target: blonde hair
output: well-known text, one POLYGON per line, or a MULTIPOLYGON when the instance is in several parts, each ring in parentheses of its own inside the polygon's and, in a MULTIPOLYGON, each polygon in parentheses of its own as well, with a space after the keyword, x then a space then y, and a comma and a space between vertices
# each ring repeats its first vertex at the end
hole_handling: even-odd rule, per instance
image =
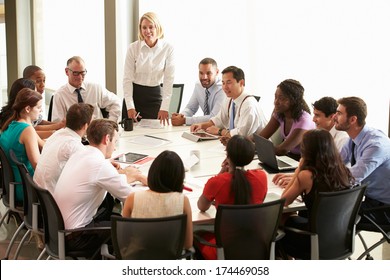
POLYGON ((157 33, 157 38, 159 39, 163 39, 164 37, 164 30, 156 14, 152 12, 147 12, 140 18, 139 25, 138 36, 139 40, 144 40, 144 38, 142 34, 141 25, 143 20, 145 19, 149 21, 155 26, 157 33))

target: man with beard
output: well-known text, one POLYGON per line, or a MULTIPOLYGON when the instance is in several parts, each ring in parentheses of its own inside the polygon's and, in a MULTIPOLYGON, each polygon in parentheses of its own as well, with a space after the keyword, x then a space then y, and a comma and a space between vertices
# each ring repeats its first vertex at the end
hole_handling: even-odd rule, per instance
MULTIPOLYGON (((390 139, 380 130, 366 126, 367 109, 366 104, 361 98, 355 97, 346 97, 338 100, 338 106, 335 118, 335 126, 337 130, 346 131, 350 138, 343 147, 341 151, 341 156, 345 163, 350 165, 350 170, 356 181, 356 183, 367 184, 365 198, 361 206, 364 209, 386 205, 390 205, 390 139)), ((377 212, 371 217, 380 224, 390 224, 390 210, 381 212, 377 212)))
POLYGON ((225 95, 222 89, 222 84, 221 80, 218 76, 219 70, 216 61, 211 58, 203 58, 199 64, 199 82, 196 83, 193 93, 189 101, 184 110, 179 113, 173 113, 171 119, 172 125, 176 126, 187 125, 191 125, 195 123, 206 122, 212 117, 214 117, 219 111, 221 105, 225 99, 225 95), (199 106, 203 112, 204 116, 194 116, 198 110, 199 106))

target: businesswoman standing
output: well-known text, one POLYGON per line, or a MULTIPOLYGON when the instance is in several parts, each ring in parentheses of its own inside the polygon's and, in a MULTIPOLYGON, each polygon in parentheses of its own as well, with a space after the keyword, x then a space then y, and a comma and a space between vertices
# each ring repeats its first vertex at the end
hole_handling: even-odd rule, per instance
POLYGON ((156 14, 149 12, 143 15, 139 22, 139 29, 138 40, 130 45, 127 51, 124 69, 123 89, 127 110, 127 117, 136 120, 138 116, 147 119, 158 119, 165 125, 169 118, 168 110, 169 108, 173 85, 175 68, 174 63, 174 52, 173 47, 164 40, 164 31, 156 14), (162 87, 159 85, 163 83, 162 87))

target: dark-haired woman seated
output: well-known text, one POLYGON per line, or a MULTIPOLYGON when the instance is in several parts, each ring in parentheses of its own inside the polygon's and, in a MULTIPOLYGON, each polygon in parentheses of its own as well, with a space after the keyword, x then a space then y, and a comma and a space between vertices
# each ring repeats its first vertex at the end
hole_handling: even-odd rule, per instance
POLYGON ((183 194, 183 184, 185 175, 185 171, 183 163, 180 157, 174 151, 165 151, 159 154, 151 165, 148 175, 148 182, 149 190, 132 193, 128 196, 125 202, 122 213, 122 217, 143 218, 154 218, 178 215, 183 213, 187 215, 187 221, 186 236, 184 245, 185 249, 189 249, 193 246, 192 212, 188 197, 183 194))
MULTIPOLYGON (((202 211, 207 211, 214 201, 216 208, 220 204, 259 204, 263 202, 267 193, 267 176, 265 172, 261 170, 246 170, 243 168, 253 160, 255 152, 253 143, 245 137, 239 135, 235 135, 228 141, 226 150, 227 154, 226 158, 223 162, 221 172, 217 175, 209 179, 205 186, 203 192, 198 201, 198 208, 202 211)), ((198 244, 196 244, 204 259, 216 259, 217 256, 215 248, 198 244)), ((201 236, 208 242, 215 244, 215 237, 213 233, 207 233, 201 236)))

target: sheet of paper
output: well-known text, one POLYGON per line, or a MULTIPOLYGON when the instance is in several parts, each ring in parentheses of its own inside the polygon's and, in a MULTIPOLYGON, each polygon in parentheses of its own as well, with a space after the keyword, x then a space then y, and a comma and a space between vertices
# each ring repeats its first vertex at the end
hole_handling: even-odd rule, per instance
POLYGON ((164 127, 160 122, 160 120, 148 119, 141 119, 139 123, 137 124, 141 127, 144 127, 157 129, 164 128, 164 127))
POLYGON ((157 147, 170 143, 170 141, 163 140, 145 136, 139 136, 132 138, 128 141, 132 143, 150 147, 157 147))

